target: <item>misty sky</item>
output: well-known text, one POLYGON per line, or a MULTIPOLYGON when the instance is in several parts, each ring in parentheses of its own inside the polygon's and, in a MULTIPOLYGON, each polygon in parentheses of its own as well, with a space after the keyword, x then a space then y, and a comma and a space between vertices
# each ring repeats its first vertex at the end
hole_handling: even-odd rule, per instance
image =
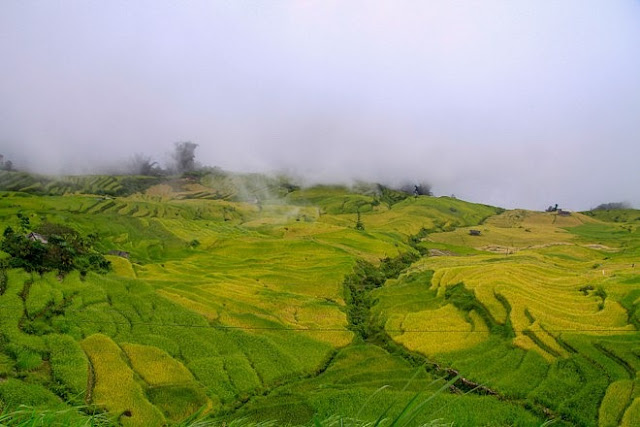
POLYGON ((555 202, 568 209, 588 209, 602 202, 627 201, 640 208, 640 0, 426 1, 131 1, 1 0, 0 5, 0 152, 20 167, 51 173, 87 172, 143 152, 163 162, 175 141, 198 142, 198 159, 204 163, 238 171, 283 170, 322 182, 356 178, 377 181, 421 180, 431 182, 437 195, 456 193, 459 198, 511 208, 520 207, 542 210, 555 202))

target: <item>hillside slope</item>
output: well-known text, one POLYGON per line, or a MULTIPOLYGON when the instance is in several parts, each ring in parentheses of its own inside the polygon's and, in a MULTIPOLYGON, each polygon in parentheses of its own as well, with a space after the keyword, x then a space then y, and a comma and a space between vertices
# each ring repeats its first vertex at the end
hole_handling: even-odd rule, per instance
POLYGON ((239 417, 297 423, 335 414, 375 421, 384 406, 393 404, 389 414, 397 413, 417 392, 435 392, 458 371, 453 391, 471 391, 466 395, 437 394, 419 418, 424 422, 436 418, 459 424, 537 425, 552 416, 578 425, 633 425, 638 418, 637 371, 640 360, 637 305, 640 301, 640 282, 634 266, 640 255, 639 215, 626 214, 616 222, 609 217, 504 210, 445 197, 409 197, 378 186, 297 188, 282 177, 213 174, 186 178, 88 177, 49 179, 4 171, 0 179, 0 222, 17 230, 24 226, 17 213, 34 228, 43 223, 66 224, 83 235, 97 234, 96 248, 113 263, 111 273, 29 274, 20 269, 6 269, 0 293, 0 403, 6 409, 21 404, 67 407, 84 403, 104 409, 122 425, 159 425, 184 419, 200 410, 221 422, 239 417), (346 287, 349 275, 363 270, 363 288, 346 287), (371 402, 370 397, 383 385, 391 386, 371 402))

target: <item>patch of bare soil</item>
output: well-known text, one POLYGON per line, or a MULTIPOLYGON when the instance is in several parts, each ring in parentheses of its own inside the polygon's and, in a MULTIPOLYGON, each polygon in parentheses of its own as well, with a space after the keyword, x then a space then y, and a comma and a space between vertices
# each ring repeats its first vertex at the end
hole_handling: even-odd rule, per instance
POLYGON ((457 256, 460 255, 456 253, 451 251, 445 250, 433 249, 429 249, 428 254, 430 256, 457 256))
POLYGON ((561 246, 572 245, 572 243, 566 242, 554 242, 550 243, 542 244, 538 245, 534 245, 526 247, 526 249, 538 249, 556 246, 561 246))
POLYGON ((481 250, 489 252, 502 254, 515 252, 516 249, 511 247, 496 245, 489 245, 478 248, 481 250))
POLYGON ((620 250, 619 249, 606 246, 607 245, 595 244, 588 244, 583 246, 591 249, 602 250, 612 252, 617 252, 620 250))

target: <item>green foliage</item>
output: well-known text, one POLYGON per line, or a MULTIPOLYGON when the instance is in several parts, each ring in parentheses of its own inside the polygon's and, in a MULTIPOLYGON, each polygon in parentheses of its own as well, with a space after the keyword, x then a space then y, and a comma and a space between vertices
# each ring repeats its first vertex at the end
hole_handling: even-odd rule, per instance
MULTIPOLYGON (((22 268, 28 272, 35 272, 42 274, 48 271, 57 270, 60 275, 67 274, 75 268, 85 272, 89 270, 104 272, 110 270, 110 263, 99 253, 93 250, 92 246, 94 241, 93 235, 84 240, 75 230, 63 225, 48 223, 43 223, 36 231, 27 235, 16 233, 10 226, 4 230, 2 243, 0 249, 11 256, 8 262, 9 266, 16 268, 22 268)), ((22 229, 30 230, 28 221, 23 223, 22 229)), ((20 216, 21 221, 26 217, 20 216)))
POLYGON ((0 249, 10 255, 9 266, 15 268, 23 268, 25 271, 42 273, 48 269, 45 265, 45 258, 47 250, 43 244, 37 240, 32 241, 22 234, 14 232, 11 227, 7 227, 4 231, 3 236, 3 240, 0 249))
MULTIPOLYGON (((444 294, 445 299, 454 305, 454 306, 468 315, 469 312, 474 311, 480 316, 490 329, 492 333, 500 334, 506 336, 514 336, 512 330, 508 325, 498 323, 486 307, 478 301, 473 292, 465 287, 464 283, 459 283, 447 288, 444 294)), ((506 299, 502 298, 503 303, 506 303, 506 299)))
POLYGON ((620 302, 627 312, 629 321, 632 324, 637 328, 640 329, 640 289, 635 289, 637 290, 630 291, 625 297, 620 300, 620 302))
POLYGON ((8 277, 7 270, 6 272, 8 266, 6 260, 0 260, 0 296, 4 294, 7 288, 8 284, 8 277))
POLYGON ((383 185, 379 185, 378 188, 380 194, 378 198, 382 203, 386 204, 389 209, 390 209, 396 204, 410 197, 410 193, 405 192, 391 189, 383 185))
POLYGON ((63 409, 64 407, 60 399, 51 392, 42 386, 35 384, 28 384, 15 378, 8 378, 0 382, 0 401, 4 402, 6 408, 17 408, 21 405, 36 407, 40 407, 45 406, 51 408, 63 409))
POLYGON ((348 308, 348 318, 351 329, 364 339, 368 338, 372 333, 369 322, 370 318, 370 309, 373 303, 368 292, 382 285, 385 279, 382 273, 372 265, 363 261, 359 261, 353 273, 345 278, 345 298, 348 308))
POLYGON ((348 319, 352 330, 365 340, 379 333, 379 325, 374 325, 371 321, 371 315, 370 311, 374 301, 370 294, 373 290, 382 286, 386 280, 396 277, 419 258, 413 253, 405 253, 393 258, 387 257, 382 259, 379 268, 364 261, 358 261, 352 274, 348 275, 344 280, 345 298, 348 308, 348 319))
POLYGON ((92 408, 81 406, 66 409, 36 407, 25 405, 21 405, 16 409, 6 408, 0 413, 0 425, 4 426, 19 427, 47 426, 66 427, 115 427, 117 424, 103 413, 97 412, 92 408))
POLYGON ((418 260, 419 256, 414 253, 407 252, 398 256, 393 258, 387 257, 381 260, 380 271, 385 279, 389 279, 396 278, 414 262, 418 260))
POLYGON ((604 309, 605 301, 607 297, 607 294, 603 287, 600 286, 594 293, 594 296, 601 298, 601 300, 598 305, 598 306, 600 310, 604 309))
POLYGON ((358 210, 357 214, 357 218, 355 228, 356 229, 360 231, 364 231, 364 224, 362 223, 360 211, 358 210))
POLYGON ((422 239, 426 238, 428 236, 428 232, 429 232, 426 228, 422 227, 419 231, 419 232, 409 237, 409 242, 411 246, 418 250, 424 255, 427 251, 426 250, 422 251, 423 248, 418 246, 422 241, 422 239))
POLYGON ((174 162, 173 166, 176 172, 180 174, 192 172, 195 167, 195 151, 198 146, 199 145, 188 141, 175 143, 174 150, 172 154, 174 162))
POLYGON ((20 225, 20 230, 24 233, 30 232, 31 228, 30 221, 28 216, 23 215, 23 214, 19 212, 15 215, 18 217, 20 225))

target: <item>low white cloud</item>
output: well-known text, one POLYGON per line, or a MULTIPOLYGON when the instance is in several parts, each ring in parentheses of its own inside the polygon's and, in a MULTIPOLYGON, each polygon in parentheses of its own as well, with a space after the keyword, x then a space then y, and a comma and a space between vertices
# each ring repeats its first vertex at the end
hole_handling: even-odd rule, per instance
POLYGON ((640 156, 640 58, 636 52, 640 41, 640 4, 632 1, 484 2, 212 2, 208 1, 76 2, 29 2, 9 0, 0 3, 0 56, 4 61, 0 78, 0 152, 20 167, 55 173, 86 172, 142 152, 162 161, 174 142, 189 139, 199 144, 197 155, 202 162, 233 170, 285 170, 319 181, 362 179, 381 181, 424 180, 432 182, 435 192, 503 206, 542 209, 555 202, 568 209, 587 209, 602 202, 626 200, 640 207, 636 161, 640 156))

